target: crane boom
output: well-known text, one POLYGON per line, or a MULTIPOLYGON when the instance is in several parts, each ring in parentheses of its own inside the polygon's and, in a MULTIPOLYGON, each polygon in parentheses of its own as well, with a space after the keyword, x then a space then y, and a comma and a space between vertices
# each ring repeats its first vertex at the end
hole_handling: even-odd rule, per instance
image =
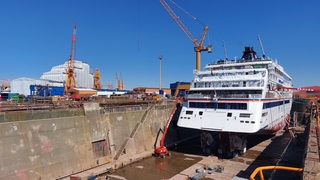
POLYGON ((180 19, 175 13, 172 9, 167 3, 165 0, 160 0, 160 2, 164 7, 169 14, 175 21, 187 36, 193 43, 197 44, 197 40, 191 33, 188 29, 182 22, 180 19))
POLYGON ((76 24, 75 22, 74 26, 72 38, 72 48, 71 55, 70 56, 73 61, 75 57, 75 53, 76 39, 76 24))
POLYGON ((201 47, 203 46, 203 43, 208 30, 208 26, 205 26, 204 31, 201 37, 200 42, 198 46, 201 47))
MULTIPOLYGON (((208 30, 208 26, 205 26, 204 30, 199 42, 197 38, 195 38, 189 30, 175 13, 165 0, 160 0, 160 2, 169 14, 179 26, 182 30, 187 36, 195 45, 194 50, 196 53, 196 70, 200 70, 201 56, 201 51, 208 51, 210 54, 212 51, 212 47, 213 46, 209 45, 206 47, 203 46, 203 43, 206 36, 208 30)), ((186 11, 180 7, 178 8, 182 9, 185 13, 186 11)), ((191 14, 190 13, 186 13, 189 15, 191 14)), ((176 5, 172 0, 171 1, 176 5)), ((191 15, 194 18, 192 19, 197 19, 195 18, 191 15)))
POLYGON ((122 90, 121 87, 121 82, 118 76, 118 73, 116 73, 117 87, 118 89, 116 90, 122 90))
POLYGON ((66 72, 67 75, 65 87, 65 94, 67 94, 67 91, 72 88, 75 88, 76 86, 75 76, 74 67, 75 50, 76 40, 76 24, 74 24, 74 26, 72 38, 72 47, 70 56, 68 62, 68 66, 66 72))

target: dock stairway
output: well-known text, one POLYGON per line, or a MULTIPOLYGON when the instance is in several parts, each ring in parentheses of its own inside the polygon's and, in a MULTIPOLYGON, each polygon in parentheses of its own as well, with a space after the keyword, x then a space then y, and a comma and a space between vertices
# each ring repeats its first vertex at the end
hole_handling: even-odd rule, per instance
POLYGON ((140 121, 136 124, 129 137, 127 137, 120 147, 113 159, 116 160, 118 160, 120 156, 124 151, 129 141, 129 140, 133 138, 137 132, 139 128, 144 122, 145 121, 148 114, 155 106, 155 104, 152 104, 152 105, 148 107, 146 111, 144 113, 140 121))

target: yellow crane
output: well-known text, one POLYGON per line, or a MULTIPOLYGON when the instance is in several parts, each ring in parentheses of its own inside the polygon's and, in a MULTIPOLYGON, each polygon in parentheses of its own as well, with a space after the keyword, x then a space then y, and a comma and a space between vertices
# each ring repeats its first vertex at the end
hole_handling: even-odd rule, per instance
POLYGON ((121 87, 121 90, 124 90, 125 88, 124 82, 122 76, 120 72, 121 87))
POLYGON ((125 87, 124 82, 122 78, 121 72, 120 74, 120 78, 118 77, 118 73, 116 73, 117 88, 117 90, 124 90, 125 87))
POLYGON ((101 76, 99 68, 96 68, 95 72, 94 81, 94 88, 100 90, 102 89, 102 84, 100 78, 101 76))
MULTIPOLYGON (((204 30, 199 42, 198 43, 198 39, 193 36, 192 34, 180 19, 175 13, 165 0, 160 0, 160 2, 169 14, 179 26, 187 36, 195 45, 194 50, 196 53, 196 70, 200 71, 201 61, 201 52, 204 51, 208 51, 210 54, 212 51, 212 46, 210 45, 206 46, 208 47, 203 46, 203 43, 208 30, 208 26, 205 26, 204 30)), ((179 6, 172 0, 170 0, 171 2, 183 11, 194 19, 196 20, 196 18, 179 6)))
POLYGON ((112 89, 112 84, 109 80, 107 87, 107 89, 110 89, 108 90, 112 89))
POLYGON ((119 78, 118 77, 118 73, 116 73, 117 86, 117 90, 122 90, 121 87, 121 83, 119 78))
POLYGON ((72 38, 72 47, 71 54, 68 61, 68 67, 66 71, 67 76, 65 86, 65 94, 67 94, 68 90, 76 87, 75 75, 74 68, 74 60, 75 54, 76 36, 76 24, 74 24, 74 26, 72 38))

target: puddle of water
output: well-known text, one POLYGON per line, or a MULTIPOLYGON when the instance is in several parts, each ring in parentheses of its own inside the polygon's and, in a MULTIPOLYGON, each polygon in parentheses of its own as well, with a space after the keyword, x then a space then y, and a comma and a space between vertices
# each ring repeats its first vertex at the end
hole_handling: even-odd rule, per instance
POLYGON ((150 157, 134 163, 127 166, 123 168, 117 170, 113 173, 111 175, 119 178, 114 178, 110 177, 109 179, 120 179, 120 177, 127 179, 155 179, 153 180, 162 179, 166 179, 170 178, 184 170, 194 164, 203 159, 199 156, 187 156, 181 153, 172 152, 171 156, 167 156, 164 158, 150 157))

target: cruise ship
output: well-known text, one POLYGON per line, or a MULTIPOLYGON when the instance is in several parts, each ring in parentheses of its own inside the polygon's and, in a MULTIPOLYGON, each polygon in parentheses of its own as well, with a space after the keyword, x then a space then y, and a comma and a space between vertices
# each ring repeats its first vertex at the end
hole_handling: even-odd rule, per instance
POLYGON ((194 71, 195 76, 191 84, 190 90, 184 100, 177 125, 181 127, 190 128, 208 131, 212 131, 231 134, 244 140, 246 134, 272 134, 284 128, 290 119, 290 113, 292 102, 292 79, 277 62, 265 56, 259 58, 252 47, 245 47, 242 57, 237 60, 219 60, 215 63, 206 65, 204 70, 194 71))

